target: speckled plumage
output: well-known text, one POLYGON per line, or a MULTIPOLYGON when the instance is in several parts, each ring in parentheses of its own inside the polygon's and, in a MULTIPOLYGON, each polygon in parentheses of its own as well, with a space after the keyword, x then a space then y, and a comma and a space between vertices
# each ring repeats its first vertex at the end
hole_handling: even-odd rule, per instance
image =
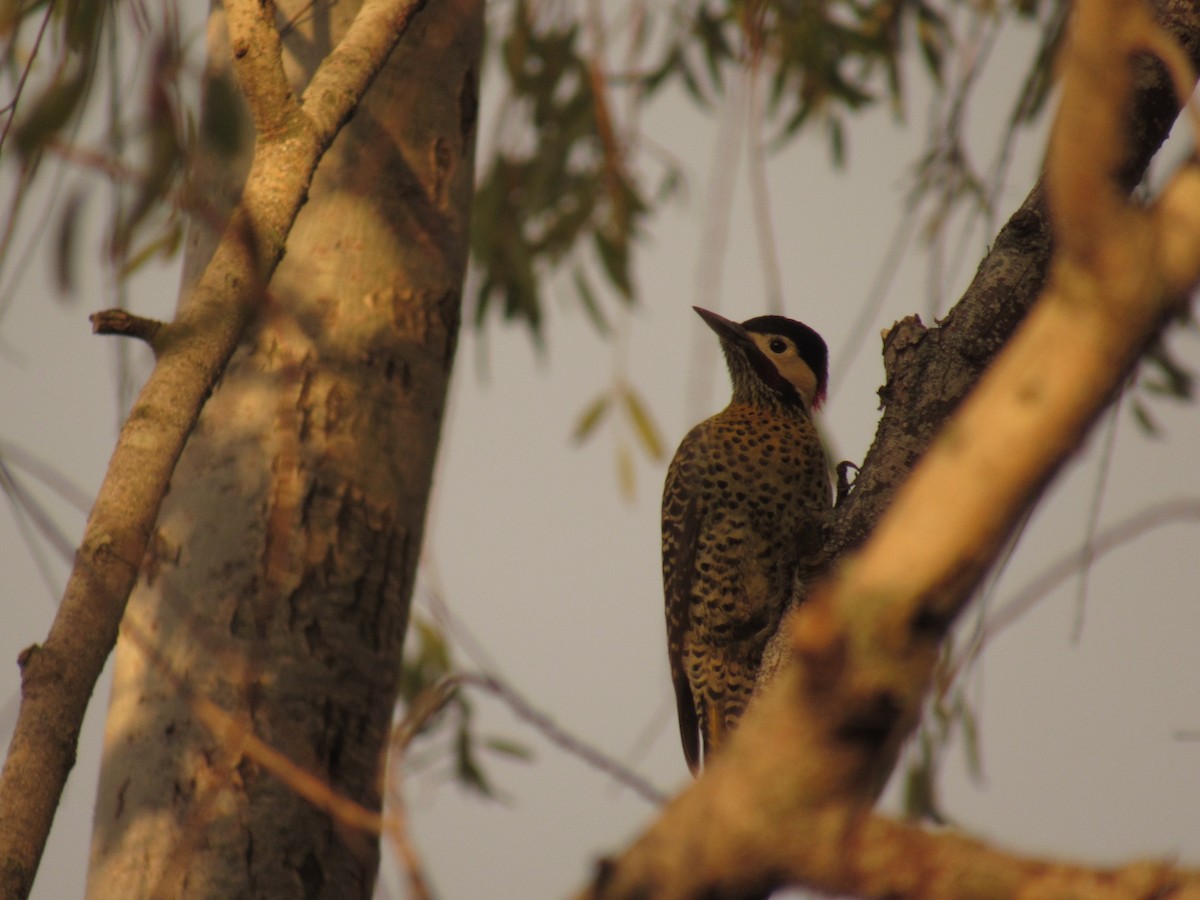
POLYGON ((761 317, 738 325, 698 309, 721 338, 735 390, 729 407, 693 428, 683 440, 669 468, 663 497, 662 540, 669 656, 685 757, 693 772, 722 742, 750 702, 765 644, 777 628, 789 600, 800 560, 819 554, 822 520, 832 503, 826 458, 809 411, 823 397, 826 372, 824 343, 807 327, 780 317, 761 317), (781 353, 777 357, 767 349, 776 333, 788 339, 788 352, 810 368, 808 376, 798 377, 781 353))

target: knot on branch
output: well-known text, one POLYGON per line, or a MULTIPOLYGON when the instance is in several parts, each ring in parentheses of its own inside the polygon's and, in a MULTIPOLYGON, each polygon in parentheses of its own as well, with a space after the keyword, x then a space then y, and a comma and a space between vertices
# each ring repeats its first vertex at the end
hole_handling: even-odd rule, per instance
MULTIPOLYGON (((910 353, 921 342, 928 330, 921 320, 919 315, 912 315, 898 321, 889 329, 882 333, 884 370, 888 385, 896 376, 902 358, 910 353)), ((880 391, 881 399, 886 403, 884 392, 888 389, 886 384, 880 391)))
POLYGON ((848 653, 846 637, 823 595, 815 598, 793 615, 792 638, 792 649, 803 665, 808 689, 820 692, 831 690, 835 686, 845 667, 848 653))
POLYGON ((889 691, 881 689, 862 697, 848 710, 836 732, 836 736, 843 741, 860 745, 872 753, 877 752, 895 733, 904 712, 901 702, 889 691))
POLYGON ((115 335, 134 338, 144 341, 157 353, 158 347, 156 342, 165 325, 160 321, 135 315, 121 309, 109 309, 89 315, 94 334, 115 335))

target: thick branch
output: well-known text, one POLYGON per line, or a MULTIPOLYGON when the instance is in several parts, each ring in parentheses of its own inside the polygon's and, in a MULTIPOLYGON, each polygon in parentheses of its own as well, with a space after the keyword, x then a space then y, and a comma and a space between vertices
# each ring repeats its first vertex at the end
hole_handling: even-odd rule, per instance
POLYGON ((245 189, 207 269, 185 301, 176 320, 155 337, 158 362, 128 417, 91 513, 60 608, 46 641, 22 653, 22 704, 0 782, 0 897, 20 897, 28 895, 65 780, 73 763, 80 726, 93 686, 115 641, 120 621, 173 468, 202 406, 239 341, 284 250, 284 242, 305 199, 318 160, 357 105, 420 4, 409 0, 367 0, 357 22, 335 53, 337 68, 322 68, 323 102, 320 114, 308 114, 282 93, 272 4, 249 0, 231 0, 226 4, 236 68, 260 129, 245 189))
POLYGON ((950 900, 993 900, 998 897, 1079 898, 1200 898, 1200 871, 1176 869, 1161 862, 1147 861, 1108 870, 1002 853, 969 838, 949 832, 934 833, 880 816, 854 813, 842 806, 817 811, 795 810, 793 814, 760 821, 760 827, 772 830, 748 847, 743 833, 694 848, 693 864, 682 868, 682 881, 655 884, 651 893, 636 895, 623 881, 629 870, 602 863, 596 881, 596 896, 651 896, 659 898, 751 896, 784 881, 804 883, 831 896, 877 898, 923 897, 950 900), (716 874, 737 870, 740 855, 752 852, 762 870, 777 873, 771 879, 715 879, 716 874), (801 854, 786 849, 803 847, 801 854))
MULTIPOLYGON (((999 232, 963 297, 937 326, 926 329, 915 316, 898 323, 884 344, 887 382, 879 392, 884 413, 851 494, 835 513, 829 549, 833 558, 862 543, 930 443, 937 428, 956 407, 1018 326, 1045 284, 1052 247, 1044 186, 1040 181, 999 232)), ((1126 122, 1126 140, 1114 146, 1128 148, 1114 164, 1119 186, 1128 192, 1141 180, 1154 154, 1168 135, 1180 109, 1175 89, 1161 64, 1141 56, 1135 65, 1133 97, 1126 122)), ((1183 48, 1194 68, 1200 68, 1200 4, 1195 0, 1159 0, 1155 4, 1155 19, 1183 48)))
MULTIPOLYGON (((785 624, 786 658, 779 674, 752 705, 721 755, 699 781, 678 798, 622 858, 602 868, 591 897, 747 896, 793 879, 833 891, 848 886, 828 879, 841 870, 842 853, 887 854, 886 845, 847 846, 863 836, 845 815, 827 811, 868 808, 918 719, 942 640, 1005 539, 1132 370, 1142 350, 1200 276, 1200 169, 1186 166, 1149 211, 1129 205, 1114 178, 1120 156, 1093 150, 1118 147, 1124 139, 1121 111, 1133 88, 1127 60, 1146 44, 1147 12, 1128 0, 1080 0, 1062 63, 1062 102, 1047 160, 1058 250, 1044 293, 900 489, 866 545, 841 563, 833 580, 818 587, 785 624)), ((982 883, 989 897, 1029 895, 1045 873, 1004 857, 1007 876, 997 879, 996 854, 986 850, 955 876, 954 890, 936 895, 931 880, 855 889, 873 896, 961 896, 960 884, 982 883)), ((1047 884, 1066 894, 1072 884, 1047 884)))

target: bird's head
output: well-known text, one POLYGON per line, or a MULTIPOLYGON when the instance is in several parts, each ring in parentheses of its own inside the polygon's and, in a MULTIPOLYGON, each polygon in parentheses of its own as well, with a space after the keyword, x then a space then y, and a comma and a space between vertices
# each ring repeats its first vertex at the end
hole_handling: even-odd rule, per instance
POLYGON ((759 316, 739 324, 705 309, 692 307, 719 337, 730 370, 735 401, 751 403, 774 399, 787 404, 801 404, 809 412, 819 408, 825 399, 828 374, 828 351, 824 341, 817 332, 800 322, 776 315, 759 316))

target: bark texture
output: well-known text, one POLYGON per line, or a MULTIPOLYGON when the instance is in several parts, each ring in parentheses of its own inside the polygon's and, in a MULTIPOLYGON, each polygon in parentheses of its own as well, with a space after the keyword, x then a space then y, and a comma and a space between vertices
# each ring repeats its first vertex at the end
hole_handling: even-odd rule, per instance
MULTIPOLYGON (((92 846, 89 897, 370 897, 378 867, 378 837, 338 823, 265 768, 243 739, 252 734, 283 754, 336 794, 377 811, 410 599, 459 320, 471 197, 479 64, 483 34, 482 1, 431 3, 416 16, 365 100, 324 158, 267 293, 262 315, 205 408, 178 465, 126 617, 118 652, 92 846), (230 716, 225 733, 215 733, 196 719, 191 694, 212 700, 230 716)), ((351 5, 294 2, 278 9, 289 81, 298 94, 355 16, 351 5)), ((189 242, 184 288, 212 253, 212 219, 219 220, 236 187, 237 165, 211 159, 197 167, 198 195, 209 207, 189 242)), ((210 26, 210 76, 227 70, 229 51, 220 9, 210 26)))

